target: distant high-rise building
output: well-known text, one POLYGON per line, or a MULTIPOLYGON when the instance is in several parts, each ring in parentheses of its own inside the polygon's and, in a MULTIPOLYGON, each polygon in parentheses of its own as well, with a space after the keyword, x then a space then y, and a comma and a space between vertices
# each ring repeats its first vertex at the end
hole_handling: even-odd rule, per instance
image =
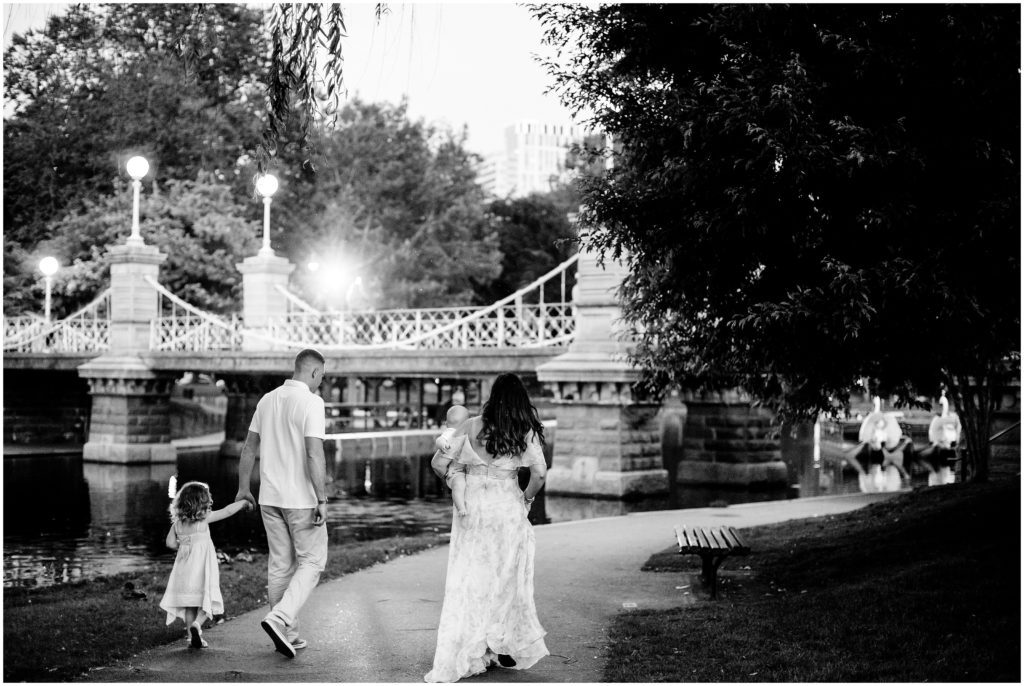
POLYGON ((564 179, 567 155, 571 146, 583 140, 585 132, 582 128, 571 124, 523 120, 507 127, 505 131, 505 150, 487 155, 478 169, 478 179, 487 192, 498 197, 519 197, 535 192, 543 193, 552 190, 553 183, 564 179))

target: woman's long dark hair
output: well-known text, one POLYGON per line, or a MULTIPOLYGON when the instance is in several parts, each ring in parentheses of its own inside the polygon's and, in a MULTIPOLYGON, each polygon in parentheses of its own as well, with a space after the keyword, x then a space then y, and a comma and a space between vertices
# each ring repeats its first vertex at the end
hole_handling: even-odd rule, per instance
POLYGON ((530 431, 535 432, 542 446, 544 445, 544 429, 535 406, 531 402, 525 387, 520 379, 513 373, 503 373, 496 378, 491 390, 490 397, 484 404, 482 414, 483 427, 476 440, 483 444, 489 454, 497 456, 519 455, 527 448, 527 437, 530 431))

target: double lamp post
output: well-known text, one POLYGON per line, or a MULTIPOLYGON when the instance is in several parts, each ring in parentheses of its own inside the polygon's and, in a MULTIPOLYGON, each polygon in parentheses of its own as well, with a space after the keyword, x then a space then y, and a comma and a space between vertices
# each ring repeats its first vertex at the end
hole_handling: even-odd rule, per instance
MULTIPOLYGON (((140 196, 142 180, 149 172, 149 163, 143 156, 134 156, 126 162, 126 171, 132 179, 133 195, 133 206, 131 232, 126 244, 136 246, 145 245, 140 230, 140 196)), ((259 252, 261 256, 270 256, 274 254, 270 244, 270 205, 279 185, 276 176, 264 173, 256 182, 257 191, 264 201, 263 245, 259 252)), ((56 258, 49 255, 40 260, 38 267, 45 280, 44 319, 49 323, 51 316, 52 292, 53 278, 59 269, 59 264, 56 258)))

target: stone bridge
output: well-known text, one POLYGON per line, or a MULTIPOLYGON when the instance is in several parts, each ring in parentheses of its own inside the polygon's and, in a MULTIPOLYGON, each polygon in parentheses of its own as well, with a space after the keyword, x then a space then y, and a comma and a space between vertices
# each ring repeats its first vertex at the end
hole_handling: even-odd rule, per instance
MULTIPOLYGON (((625 360, 629 342, 622 329, 616 291, 625 271, 612 260, 601 266, 594 255, 582 252, 518 292, 486 307, 362 312, 318 312, 287 289, 292 264, 267 249, 237 265, 244 279, 241 314, 226 318, 197 309, 160 286, 159 265, 166 257, 134 235, 123 245, 110 247, 111 285, 91 305, 59 322, 4 317, 5 418, 23 408, 54 417, 54 431, 87 413, 88 439, 82 450, 86 461, 125 463, 172 462, 177 458, 169 437, 171 392, 184 372, 209 374, 222 383, 227 399, 223 456, 236 456, 258 398, 289 376, 295 351, 314 346, 327 356, 327 381, 321 391, 327 399, 352 404, 376 402, 382 387, 422 415, 425 387, 442 403, 441 386, 465 388, 468 406, 480 407, 496 374, 508 371, 522 374, 535 397, 543 397, 558 426, 559 441, 546 485, 549 492, 624 498, 668 491, 670 476, 660 448, 663 435, 681 449, 687 408, 650 402, 632 395, 637 373, 625 360), (544 302, 545 286, 560 281, 562 298, 555 302, 544 302), (566 271, 579 263, 571 301, 566 298, 566 271)), ((672 471, 699 482, 704 474, 735 483, 786 477, 777 442, 765 441, 772 421, 740 398, 724 395, 686 402, 704 435, 726 426, 737 438, 714 445, 711 440, 682 456, 695 464, 672 471)))

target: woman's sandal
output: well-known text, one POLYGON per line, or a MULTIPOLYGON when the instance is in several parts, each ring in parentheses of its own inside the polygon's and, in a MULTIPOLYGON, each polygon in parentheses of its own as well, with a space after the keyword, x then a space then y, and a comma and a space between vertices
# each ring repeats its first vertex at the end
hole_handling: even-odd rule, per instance
POLYGON ((202 631, 198 624, 194 622, 189 628, 189 643, 190 647, 197 649, 208 647, 208 643, 202 637, 202 631))
POLYGON ((501 666, 508 668, 516 666, 516 662, 510 655, 504 654, 498 654, 498 661, 501 666))

